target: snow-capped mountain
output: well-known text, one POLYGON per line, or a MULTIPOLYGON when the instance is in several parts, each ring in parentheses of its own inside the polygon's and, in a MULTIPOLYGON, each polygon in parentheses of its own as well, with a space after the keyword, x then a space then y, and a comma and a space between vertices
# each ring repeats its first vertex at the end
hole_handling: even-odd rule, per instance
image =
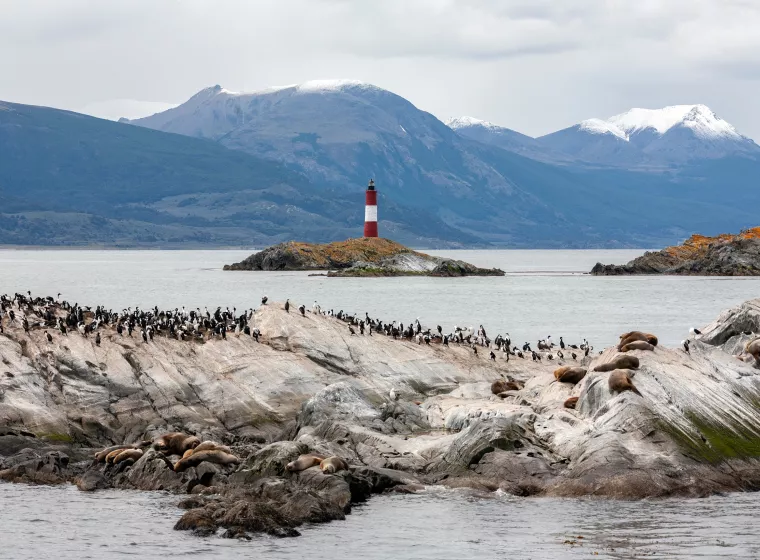
POLYGON ((149 117, 125 122, 158 130, 213 140, 229 148, 280 162, 301 173, 316 186, 360 196, 369 178, 374 178, 381 194, 396 204, 422 212, 427 211, 469 234, 484 230, 497 237, 505 235, 505 230, 513 228, 512 209, 491 212, 487 221, 482 220, 491 206, 504 195, 514 196, 521 202, 532 201, 534 211, 549 215, 554 211, 533 199, 498 168, 505 158, 503 150, 482 145, 457 134, 434 116, 419 109, 402 97, 376 86, 352 80, 320 80, 248 93, 234 93, 217 86, 202 90, 180 106, 149 117))
MULTIPOLYGON (((592 119, 537 140, 486 121, 465 117, 444 123, 402 97, 374 85, 348 80, 322 80, 246 93, 234 93, 218 86, 202 90, 178 107, 129 123, 143 127, 207 139, 228 148, 280 163, 307 179, 310 187, 297 195, 346 202, 345 223, 362 221, 363 190, 369 177, 375 179, 381 198, 380 227, 389 232, 416 221, 427 238, 453 240, 459 231, 464 244, 476 239, 515 246, 650 246, 670 243, 686 232, 731 230, 755 224, 753 189, 760 176, 760 158, 753 159, 759 148, 703 106, 655 111, 635 110, 606 120, 592 119), (630 189, 639 193, 647 206, 646 221, 630 209, 630 189), (689 192, 689 197, 667 196, 674 181, 689 192), (727 154, 753 157, 722 158, 727 154), (396 218, 387 213, 393 206, 396 218)), ((289 228, 292 217, 271 212, 267 217, 276 228, 289 228)), ((316 200, 311 206, 328 219, 333 211, 316 200)), ((198 198, 199 212, 208 210, 206 200, 198 198)))
POLYGON ((406 99, 380 87, 355 80, 316 80, 297 85, 275 87, 248 93, 231 92, 218 85, 202 90, 178 107, 144 118, 125 122, 159 130, 215 140, 227 147, 283 162, 301 171, 317 184, 340 185, 344 188, 361 188, 370 176, 385 186, 384 193, 395 193, 406 202, 446 193, 457 198, 482 198, 486 192, 499 193, 515 191, 514 184, 473 152, 481 146, 457 134, 434 116, 417 108, 406 99))
POLYGON ((574 126, 536 139, 541 146, 566 153, 584 161, 609 165, 675 165, 690 161, 708 158, 715 159, 738 155, 760 155, 760 148, 753 140, 738 133, 732 125, 718 116, 705 105, 676 105, 654 110, 635 108, 605 120, 595 118, 586 120, 574 126))

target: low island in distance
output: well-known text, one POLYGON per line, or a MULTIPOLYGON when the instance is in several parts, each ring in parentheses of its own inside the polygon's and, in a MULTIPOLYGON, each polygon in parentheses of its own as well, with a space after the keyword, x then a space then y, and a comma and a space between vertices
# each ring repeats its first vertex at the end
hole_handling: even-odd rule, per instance
POLYGON ((224 270, 237 271, 326 271, 328 277, 432 276, 439 277, 483 276, 504 276, 504 270, 481 268, 463 261, 429 255, 413 250, 393 241, 382 238, 357 238, 324 244, 316 244, 291 241, 269 247, 250 256, 240 262, 223 266, 224 270))
POLYGON ((723 234, 712 237, 694 234, 681 245, 668 247, 660 251, 650 251, 623 265, 605 265, 597 262, 590 274, 600 276, 625 275, 651 275, 656 274, 679 275, 726 276, 760 276, 760 226, 742 231, 738 234, 723 234))

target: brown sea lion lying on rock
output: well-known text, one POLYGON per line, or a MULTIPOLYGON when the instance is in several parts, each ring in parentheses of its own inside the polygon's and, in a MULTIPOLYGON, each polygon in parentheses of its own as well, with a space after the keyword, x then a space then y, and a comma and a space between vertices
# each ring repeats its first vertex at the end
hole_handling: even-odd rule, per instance
POLYGON ((286 465, 286 470, 289 472, 299 472, 315 466, 319 466, 324 459, 324 457, 312 454, 305 454, 299 456, 296 461, 291 462, 286 465))
POLYGON ((640 364, 639 360, 636 356, 626 355, 619 355, 609 362, 595 366, 593 371, 598 372, 608 372, 617 369, 638 369, 640 364))
POLYGON ((176 455, 183 456, 186 451, 195 448, 201 443, 199 438, 179 432, 172 432, 163 435, 155 439, 153 443, 153 447, 167 455, 176 455))
POLYGON ((633 384, 626 370, 615 370, 609 375, 608 383, 610 391, 620 393, 626 391, 631 391, 640 396, 642 395, 633 384))
POLYGON ((756 362, 760 362, 760 337, 756 337, 750 341, 745 345, 745 349, 746 353, 750 355, 754 358, 756 362))
POLYGON ((113 458, 112 463, 116 465, 129 460, 135 462, 143 456, 144 452, 142 449, 127 449, 122 451, 117 455, 113 458))
POLYGON ((349 466, 342 458, 336 456, 332 456, 321 461, 320 468, 323 473, 329 474, 333 474, 340 471, 344 470, 348 470, 349 466))
POLYGON ((573 409, 575 409, 577 403, 579 399, 579 397, 569 397, 563 404, 564 408, 573 409))
POLYGON ((622 350, 625 345, 638 341, 642 341, 647 342, 653 346, 657 346, 658 340, 656 336, 649 333, 645 333, 640 331, 631 331, 620 336, 620 341, 618 345, 618 350, 622 350))
POLYGON ((185 453, 183 456, 189 453, 196 453, 201 451, 214 450, 218 450, 226 452, 224 453, 232 454, 231 450, 228 446, 212 441, 206 441, 202 442, 194 448, 187 451, 185 453))
POLYGON ((491 390, 492 394, 502 396, 499 394, 509 391, 516 391, 522 389, 522 385, 517 382, 505 379, 500 379, 493 382, 491 386, 491 390))
POLYGON ((650 343, 645 341, 640 340, 627 343, 618 349, 622 352, 627 352, 633 350, 637 350, 654 351, 655 346, 650 343))
POLYGON ((557 380, 564 383, 570 383, 575 384, 581 381, 585 377, 587 370, 581 367, 565 366, 558 368, 554 371, 554 375, 557 380))
POLYGON ((239 458, 231 454, 218 449, 212 450, 205 450, 198 452, 194 452, 188 456, 181 459, 174 464, 174 472, 182 472, 190 467, 194 467, 203 462, 208 462, 221 465, 238 464, 242 461, 239 458))

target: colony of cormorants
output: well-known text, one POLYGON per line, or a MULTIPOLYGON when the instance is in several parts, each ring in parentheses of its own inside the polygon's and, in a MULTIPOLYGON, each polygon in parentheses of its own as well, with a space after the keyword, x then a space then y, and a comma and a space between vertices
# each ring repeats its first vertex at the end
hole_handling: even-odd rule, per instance
MULTIPOLYGON (((0 296, 0 334, 4 330, 4 324, 21 326, 27 332, 31 329, 44 329, 48 343, 54 342, 50 329, 64 337, 75 331, 83 337, 93 336, 97 346, 101 343, 100 330, 111 327, 118 335, 132 337, 137 333, 144 343, 149 343, 156 336, 164 336, 186 341, 202 341, 212 338, 225 339, 229 334, 250 336, 258 343, 262 331, 253 325, 254 308, 238 313, 236 308, 217 308, 212 312, 205 308, 164 310, 155 305, 152 309, 127 308, 117 312, 100 305, 94 309, 64 300, 51 297, 34 297, 28 292, 0 296)), ((366 313, 362 316, 333 310, 325 311, 315 302, 310 312, 333 318, 347 324, 350 335, 361 336, 383 335, 394 339, 411 341, 418 344, 440 344, 445 347, 454 344, 471 348, 476 356, 478 347, 490 349, 489 358, 495 361, 499 351, 507 361, 512 357, 536 361, 560 359, 578 359, 583 353, 586 357, 593 348, 585 339, 581 345, 567 345, 562 336, 558 345, 552 342, 550 336, 537 341, 535 351, 528 341, 520 347, 514 345, 508 332, 491 339, 482 324, 477 329, 457 327, 445 334, 441 325, 426 329, 418 318, 406 324, 398 321, 383 321, 366 313)), ((299 315, 306 316, 306 306, 302 304, 298 306, 299 315)), ((291 305, 287 299, 283 309, 288 313, 291 305)), ((261 300, 261 305, 267 305, 269 299, 265 295, 261 300)))

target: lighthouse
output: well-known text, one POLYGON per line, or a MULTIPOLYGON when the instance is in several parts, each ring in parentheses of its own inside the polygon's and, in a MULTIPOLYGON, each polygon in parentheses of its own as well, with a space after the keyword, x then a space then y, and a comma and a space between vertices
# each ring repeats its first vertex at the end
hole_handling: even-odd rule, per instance
POLYGON ((377 221, 378 217, 377 212, 377 192, 375 189, 374 181, 370 180, 366 191, 365 200, 365 214, 364 237, 367 238, 378 238, 378 228, 377 221))

